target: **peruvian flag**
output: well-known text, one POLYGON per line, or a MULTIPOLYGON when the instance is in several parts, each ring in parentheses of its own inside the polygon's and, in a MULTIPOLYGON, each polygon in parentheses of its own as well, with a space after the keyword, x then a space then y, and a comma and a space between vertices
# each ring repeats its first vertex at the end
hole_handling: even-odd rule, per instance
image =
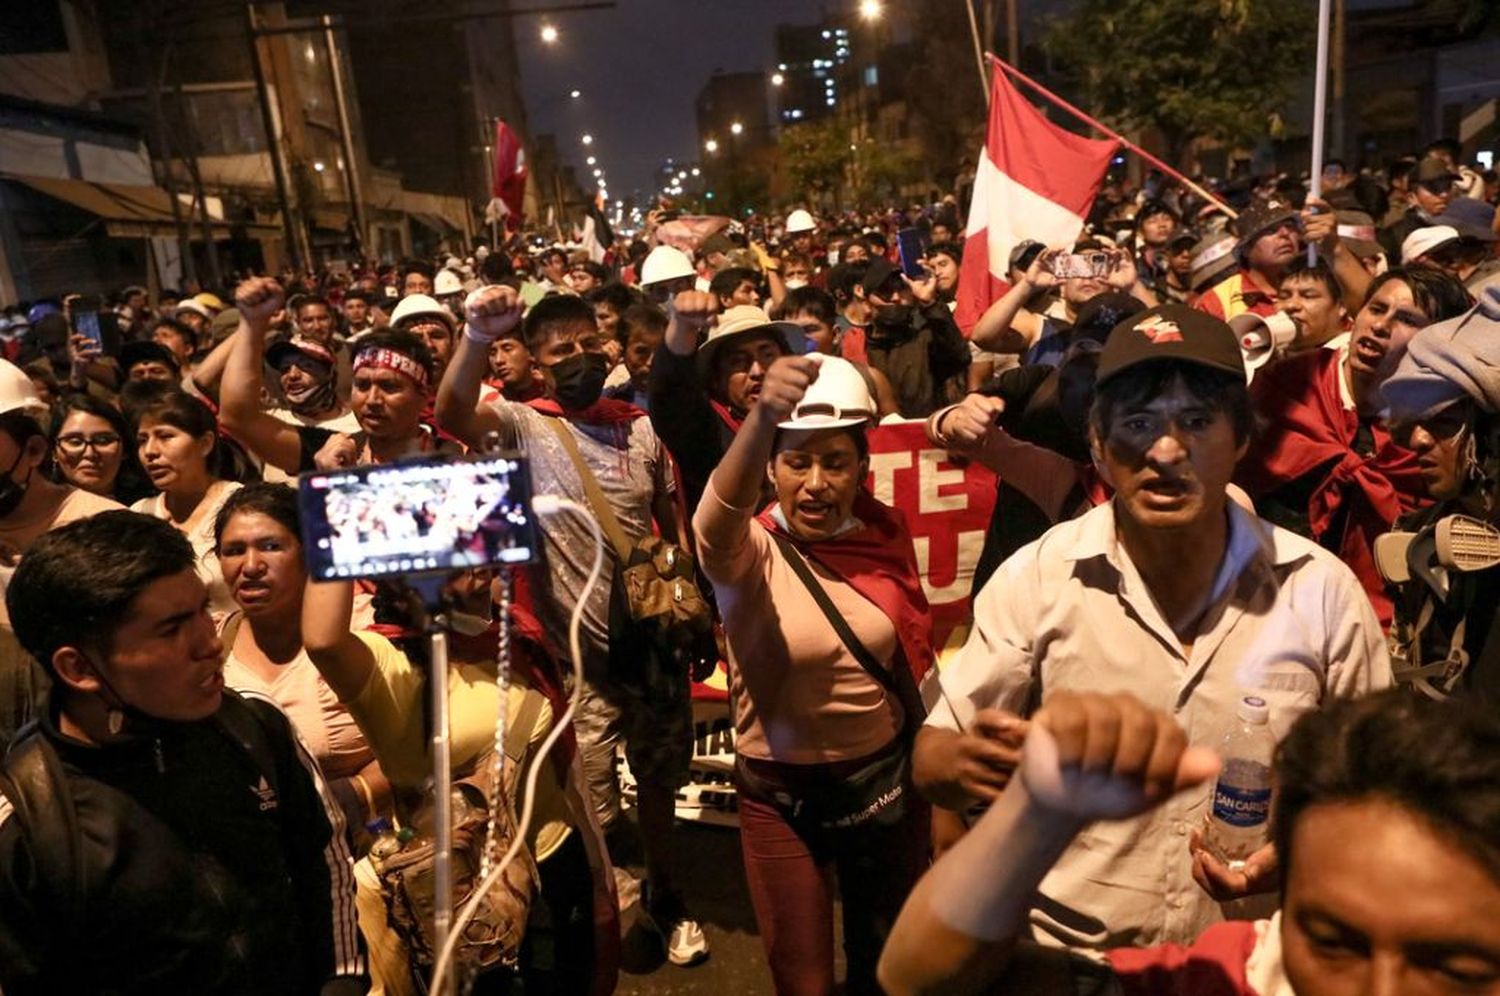
POLYGON ((502 121, 497 121, 494 145, 494 173, 492 183, 492 196, 501 202, 503 209, 498 213, 507 219, 507 227, 518 227, 523 209, 525 185, 528 174, 524 150, 518 136, 502 121))
POLYGON ((987 137, 976 172, 956 300, 955 320, 967 335, 984 311, 1008 290, 1007 269, 1011 248, 1027 238, 1051 246, 1069 243, 1077 239, 1117 147, 1116 141, 1085 138, 1054 125, 1015 89, 999 66, 994 67, 987 137))

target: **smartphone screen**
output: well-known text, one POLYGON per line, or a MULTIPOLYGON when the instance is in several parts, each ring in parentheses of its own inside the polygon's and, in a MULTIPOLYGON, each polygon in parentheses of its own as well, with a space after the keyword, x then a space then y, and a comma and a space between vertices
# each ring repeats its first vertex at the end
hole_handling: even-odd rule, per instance
POLYGON ((104 346, 98 311, 94 310, 83 311, 73 310, 71 314, 74 333, 83 336, 89 340, 98 351, 103 352, 104 346))
POLYGON ((926 276, 926 270, 922 262, 924 254, 920 230, 913 228, 905 228, 898 232, 898 247, 901 269, 908 277, 916 278, 926 276))
POLYGON ((410 576, 500 565, 531 563, 538 557, 539 539, 531 501, 531 484, 527 460, 516 455, 490 455, 460 459, 441 455, 390 464, 304 474, 298 480, 304 550, 310 575, 319 580, 410 576))

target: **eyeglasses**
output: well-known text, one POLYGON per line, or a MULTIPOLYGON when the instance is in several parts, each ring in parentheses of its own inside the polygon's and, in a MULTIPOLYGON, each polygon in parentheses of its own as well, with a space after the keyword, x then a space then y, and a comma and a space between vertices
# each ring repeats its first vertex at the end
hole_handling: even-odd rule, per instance
POLYGON ((1392 440, 1401 447, 1411 449, 1414 431, 1419 427, 1436 442, 1446 442, 1457 437, 1468 425, 1467 411, 1461 404, 1458 409, 1445 409, 1426 418, 1400 422, 1391 427, 1392 440))
POLYGON ((121 438, 119 434, 112 432, 102 432, 90 435, 72 433, 57 437, 56 445, 59 450, 70 455, 80 455, 90 446, 97 451, 112 449, 120 446, 121 438))

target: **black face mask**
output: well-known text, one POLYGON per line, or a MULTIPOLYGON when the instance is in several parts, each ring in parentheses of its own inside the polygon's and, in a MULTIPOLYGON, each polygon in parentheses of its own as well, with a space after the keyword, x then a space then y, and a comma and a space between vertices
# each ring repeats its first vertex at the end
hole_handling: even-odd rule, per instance
POLYGON ((574 411, 586 409, 600 399, 609 368, 607 358, 601 353, 580 352, 547 367, 552 376, 554 397, 564 409, 574 411))
POLYGON ((15 460, 0 479, 0 519, 7 517, 17 508, 27 493, 34 468, 29 469, 25 481, 21 483, 16 482, 11 475, 25 454, 24 446, 15 460))
POLYGON ((873 321, 875 325, 887 329, 894 330, 911 328, 914 310, 912 306, 902 304, 881 305, 874 310, 873 321))

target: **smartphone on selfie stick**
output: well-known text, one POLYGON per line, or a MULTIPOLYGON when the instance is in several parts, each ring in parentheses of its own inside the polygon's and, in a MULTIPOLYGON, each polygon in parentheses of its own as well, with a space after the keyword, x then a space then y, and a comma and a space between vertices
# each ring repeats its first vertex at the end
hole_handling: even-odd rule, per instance
POLYGON ((318 581, 366 579, 398 580, 420 595, 427 609, 430 656, 429 681, 433 770, 435 896, 448 896, 449 902, 434 902, 434 938, 437 951, 443 948, 452 922, 452 777, 449 720, 447 635, 444 628, 443 587, 453 571, 533 563, 538 558, 539 540, 527 460, 517 454, 493 451, 460 459, 447 455, 425 456, 393 463, 303 474, 297 479, 303 548, 310 577, 318 581))

